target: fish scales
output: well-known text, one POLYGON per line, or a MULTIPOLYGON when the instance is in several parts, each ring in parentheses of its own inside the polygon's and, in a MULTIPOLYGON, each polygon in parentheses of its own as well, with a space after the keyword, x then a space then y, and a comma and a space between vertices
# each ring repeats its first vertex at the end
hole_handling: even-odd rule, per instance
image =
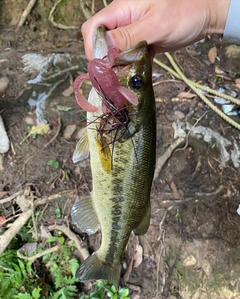
MULTIPOLYGON (((123 253, 132 230, 137 234, 142 234, 147 231, 150 219, 150 192, 155 163, 156 127, 155 102, 151 79, 152 77, 151 60, 147 50, 147 42, 143 42, 128 52, 135 58, 125 62, 127 73, 122 69, 116 73, 120 84, 132 90, 138 98, 138 105, 136 106, 131 103, 126 104, 130 121, 127 126, 120 127, 119 138, 101 148, 97 144, 101 143, 98 130, 97 123, 93 121, 102 114, 101 110, 97 113, 88 113, 87 117, 90 122, 87 132, 89 145, 93 190, 90 197, 78 200, 73 207, 71 215, 74 223, 84 231, 92 234, 101 228, 102 239, 100 248, 84 261, 77 272, 77 276, 82 281, 89 281, 97 279, 106 279, 118 286, 123 253), (136 74, 141 80, 141 87, 136 89, 129 83, 136 74)), ((101 97, 92 89, 88 100, 94 105, 101 106, 101 97)), ((110 133, 101 132, 103 140, 113 140, 116 136, 114 130, 110 133)), ((127 51, 120 54, 122 60, 129 55, 127 51)))

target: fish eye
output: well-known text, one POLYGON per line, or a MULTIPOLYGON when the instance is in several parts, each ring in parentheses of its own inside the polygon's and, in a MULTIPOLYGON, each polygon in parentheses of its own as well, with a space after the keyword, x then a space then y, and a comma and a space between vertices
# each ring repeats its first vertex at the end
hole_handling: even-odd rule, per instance
POLYGON ((140 89, 142 86, 142 78, 137 75, 135 75, 130 79, 131 83, 131 86, 135 89, 140 89))

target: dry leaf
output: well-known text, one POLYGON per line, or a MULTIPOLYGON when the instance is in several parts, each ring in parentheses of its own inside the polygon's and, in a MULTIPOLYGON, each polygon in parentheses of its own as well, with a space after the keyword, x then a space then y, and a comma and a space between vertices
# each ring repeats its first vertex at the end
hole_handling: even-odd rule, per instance
POLYGON ((62 95, 68 97, 73 94, 73 85, 70 85, 69 87, 65 89, 62 93, 62 95))
POLYGON ((19 206, 22 212, 26 212, 29 208, 30 203, 29 202, 26 198, 25 195, 21 195, 17 197, 15 201, 16 201, 16 202, 19 206))
POLYGON ((4 226, 6 222, 6 217, 4 216, 0 216, 0 228, 4 226))
POLYGON ((178 98, 183 99, 183 98, 190 99, 195 97, 197 95, 189 92, 180 92, 177 96, 178 98))
POLYGON ((211 63, 214 63, 216 59, 217 55, 217 49, 218 48, 214 47, 210 49, 208 53, 208 58, 211 63))
POLYGON ((49 124, 40 124, 36 126, 32 126, 31 131, 30 129, 29 135, 39 135, 37 134, 42 135, 47 134, 50 129, 50 128, 49 124))
POLYGON ((179 199, 183 198, 183 192, 182 190, 178 190, 176 185, 174 181, 172 181, 171 184, 171 188, 173 192, 173 195, 175 199, 179 199))
POLYGON ((127 270, 126 271, 123 276, 124 283, 126 284, 128 281, 132 270, 133 264, 133 258, 132 258, 129 265, 128 266, 127 270))
POLYGON ((40 229, 42 242, 44 242, 51 237, 52 237, 52 235, 49 231, 48 227, 41 225, 40 229))
POLYGON ((143 257, 143 247, 139 244, 136 245, 135 253, 133 258, 134 262, 134 266, 135 268, 140 267, 138 266, 142 263, 143 257))
POLYGON ((216 65, 215 68, 215 73, 220 75, 224 75, 225 73, 222 69, 218 68, 220 67, 216 65))
POLYGON ((6 191, 1 191, 0 194, 0 199, 4 197, 7 193, 6 191))
POLYGON ((235 59, 240 57, 240 47, 236 45, 230 45, 226 48, 225 55, 228 58, 235 58, 235 59))
POLYGON ((239 90, 240 88, 240 78, 239 78, 235 80, 235 85, 239 90))

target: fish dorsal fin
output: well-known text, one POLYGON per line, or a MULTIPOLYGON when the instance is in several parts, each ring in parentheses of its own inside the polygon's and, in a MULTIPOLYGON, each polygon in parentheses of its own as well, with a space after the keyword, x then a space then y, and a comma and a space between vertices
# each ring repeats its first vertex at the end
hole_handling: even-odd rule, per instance
POLYGON ((74 224, 85 233, 92 234, 96 232, 100 229, 100 226, 98 220, 97 215, 94 209, 92 199, 90 195, 85 197, 80 198, 78 197, 72 208, 71 213, 71 217, 74 224))
POLYGON ((82 137, 80 139, 77 144, 74 152, 73 155, 72 159, 74 163, 80 162, 81 161, 87 158, 88 158, 89 154, 89 142, 87 133, 87 129, 86 131, 82 137))
POLYGON ((138 235, 142 235, 146 233, 149 227, 150 221, 150 202, 147 208, 146 212, 143 218, 138 226, 134 231, 135 234, 138 235))

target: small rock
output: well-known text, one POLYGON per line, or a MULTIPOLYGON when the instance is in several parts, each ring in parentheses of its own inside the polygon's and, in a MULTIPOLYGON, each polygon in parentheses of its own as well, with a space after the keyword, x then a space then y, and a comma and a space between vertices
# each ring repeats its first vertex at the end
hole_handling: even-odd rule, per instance
POLYGON ((24 119, 27 124, 32 126, 36 125, 36 123, 34 119, 30 116, 27 115, 24 119))
POLYGON ((240 46, 234 45, 229 45, 227 48, 226 46, 225 53, 226 58, 235 58, 235 59, 240 57, 240 46))
POLYGON ((207 277, 211 277, 210 276, 212 273, 212 268, 209 262, 207 261, 203 261, 202 266, 202 268, 205 273, 207 277))
POLYGON ((183 119, 185 116, 186 115, 182 112, 178 110, 177 109, 174 113, 174 114, 177 120, 178 119, 183 119))
POLYGON ((197 263, 197 262, 196 258, 192 255, 188 256, 183 262, 183 266, 187 267, 191 267, 196 265, 197 263))
POLYGON ((0 79, 0 93, 4 93, 6 90, 10 82, 10 80, 5 76, 1 78, 0 79))
POLYGON ((237 214, 240 215, 240 205, 239 205, 237 210, 237 214))
POLYGON ((76 140, 80 140, 80 138, 82 138, 85 133, 86 135, 87 131, 87 127, 82 127, 84 128, 80 128, 75 134, 74 137, 76 140))
POLYGON ((9 139, 6 132, 3 122, 1 115, 0 116, 0 153, 2 154, 6 153, 9 149, 9 139))
POLYGON ((69 140, 72 136, 75 131, 77 126, 75 125, 68 125, 64 131, 63 135, 66 140, 69 140))

